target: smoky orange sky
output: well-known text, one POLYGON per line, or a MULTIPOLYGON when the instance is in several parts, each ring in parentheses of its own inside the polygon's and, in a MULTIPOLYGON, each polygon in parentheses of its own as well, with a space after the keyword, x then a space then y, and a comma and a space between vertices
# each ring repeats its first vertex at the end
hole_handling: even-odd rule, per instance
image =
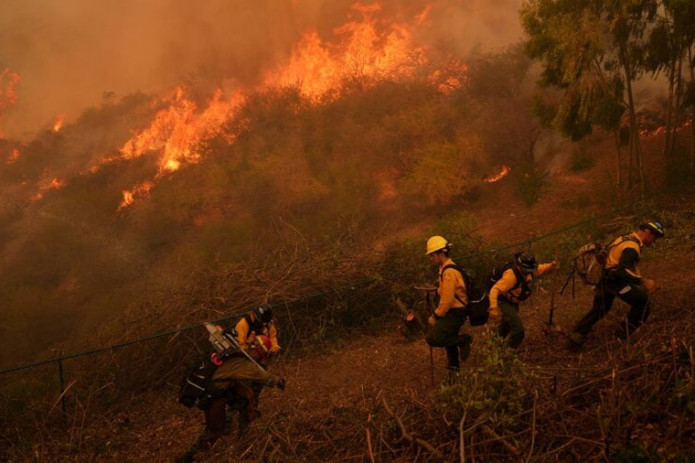
MULTIPOLYGON (((347 20, 353 1, 341 0, 208 0, 200 3, 186 0, 4 0, 0 4, 0 71, 7 68, 22 75, 17 104, 5 109, 1 122, 5 137, 25 137, 41 129, 51 127, 57 115, 65 114, 67 124, 87 107, 101 102, 104 95, 113 92, 117 97, 136 91, 161 93, 185 81, 203 88, 249 86, 259 80, 263 70, 285 61, 303 33, 310 30, 317 30, 321 37, 330 40, 332 31, 347 20)), ((463 56, 474 49, 497 49, 515 42, 522 36, 518 15, 521 0, 384 0, 381 14, 399 21, 409 20, 429 4, 432 10, 415 39, 424 45, 450 48, 463 56)))

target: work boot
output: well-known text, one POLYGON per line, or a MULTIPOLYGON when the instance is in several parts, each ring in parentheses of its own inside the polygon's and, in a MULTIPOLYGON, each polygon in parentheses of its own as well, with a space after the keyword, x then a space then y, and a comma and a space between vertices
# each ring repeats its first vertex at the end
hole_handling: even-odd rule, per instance
POLYGON ((179 456, 175 461, 175 463, 194 463, 194 454, 189 451, 187 451, 187 452, 179 456))
POLYGON ((460 375, 459 373, 459 369, 457 368, 448 368, 447 377, 445 380, 444 384, 448 386, 454 385, 455 384, 459 382, 460 375))
POLYGON ((584 344, 586 337, 580 333, 576 332, 572 332, 568 339, 567 347, 570 351, 578 353, 582 352, 584 344))
POLYGON ((472 336, 468 334, 460 335, 460 340, 458 344, 460 361, 465 362, 470 355, 471 350, 472 336))

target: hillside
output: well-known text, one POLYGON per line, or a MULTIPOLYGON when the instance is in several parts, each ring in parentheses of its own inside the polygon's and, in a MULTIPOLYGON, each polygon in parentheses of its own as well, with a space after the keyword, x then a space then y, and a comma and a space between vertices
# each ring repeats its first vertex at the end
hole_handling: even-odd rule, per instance
MULTIPOLYGON (((610 458, 622 461, 687 460, 695 438, 692 365, 693 326, 686 314, 692 312, 693 273, 685 270, 695 266, 694 205, 693 195, 662 196, 653 206, 669 226, 669 237, 646 253, 642 272, 655 277, 664 287, 655 297, 651 319, 628 344, 611 338, 612 324, 625 309, 621 304, 596 328, 584 354, 575 355, 565 350, 565 333, 590 305, 591 290, 580 285, 574 299, 569 290, 557 300, 556 320, 563 332, 549 332, 545 329, 552 288, 563 282, 569 261, 558 275, 543 278, 531 301, 522 308, 527 334, 516 360, 494 351, 485 328, 472 328, 475 340, 473 353, 462 370, 462 394, 475 394, 471 380, 493 401, 519 400, 518 418, 509 418, 510 410, 500 410, 501 416, 480 415, 472 408, 466 446, 467 456, 485 461, 517 461, 521 454, 542 461, 610 458), (535 394, 536 400, 499 396, 485 388, 494 387, 494 375, 507 371, 509 383, 535 394)), ((332 339, 319 339, 287 352, 271 369, 289 380, 287 391, 268 390, 263 394, 262 415, 243 441, 230 435, 197 461, 459 461, 459 418, 452 422, 462 404, 456 401, 455 388, 442 388, 444 352, 434 349, 434 371, 430 372, 429 350, 421 338, 409 343, 396 330, 397 318, 390 317, 368 330, 354 329, 332 339), (401 426, 443 454, 440 459, 420 445, 411 445, 402 437, 401 426)), ((34 446, 31 454, 11 445, 7 450, 9 461, 38 458, 43 461, 170 461, 185 450, 202 427, 202 412, 185 409, 175 402, 176 372, 171 372, 160 387, 124 394, 97 416, 74 416, 67 434, 51 432, 34 446), (79 424, 86 418, 90 425, 79 424)), ((548 232, 590 212, 606 211, 599 202, 577 209, 558 207, 563 198, 600 191, 605 185, 595 171, 604 167, 600 162, 582 173, 557 173, 536 205, 503 215, 491 212, 505 204, 505 211, 515 210, 513 183, 492 184, 487 202, 465 209, 482 225, 479 232, 489 240, 505 244, 548 232)), ((555 245, 539 242, 540 258, 549 258, 555 245)), ((413 223, 406 234, 421 238, 427 224, 421 229, 413 223)), ((580 236, 559 237, 561 245, 573 247, 580 236)), ((385 301, 372 300, 370 310, 380 310, 385 301)), ((84 399, 74 399, 85 408, 84 399)))

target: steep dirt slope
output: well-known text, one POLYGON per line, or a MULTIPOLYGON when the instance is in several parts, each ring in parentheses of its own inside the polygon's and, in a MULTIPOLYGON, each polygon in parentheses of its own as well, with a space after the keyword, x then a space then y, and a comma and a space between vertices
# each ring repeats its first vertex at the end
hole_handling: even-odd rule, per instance
MULTIPOLYGON (((271 369, 288 379, 287 391, 265 390, 261 408, 264 413, 252 427, 248 436, 239 442, 233 435, 221 440, 210 453, 201 456, 200 461, 256 461, 258 454, 268 461, 369 461, 367 429, 372 429, 369 438, 373 446, 382 448, 378 458, 387 461, 412 461, 417 453, 390 452, 378 441, 382 438, 391 446, 398 440, 399 430, 383 426, 389 417, 383 405, 384 399, 397 414, 433 402, 445 374, 445 356, 441 349, 434 349, 434 369, 430 370, 430 351, 422 339, 409 343, 394 331, 377 336, 356 336, 329 351, 316 351, 306 356, 281 358, 271 369)), ((203 426, 201 411, 181 408, 172 396, 150 393, 136 398, 113 416, 105 416, 100 424, 87 431, 79 444, 89 451, 70 456, 70 446, 49 444, 38 449, 48 459, 83 461, 170 461, 185 450, 203 426)), ((615 322, 626 310, 621 303, 593 332, 584 355, 575 355, 564 349, 565 333, 546 333, 544 328, 548 313, 553 278, 563 279, 564 271, 544 279, 533 297, 522 309, 526 327, 526 338, 518 353, 525 367, 544 376, 559 378, 559 387, 563 388, 576 369, 600 367, 608 362, 610 355, 623 349, 623 343, 611 337, 615 322)), ((691 238, 646 253, 643 271, 661 281, 666 289, 655 297, 655 307, 650 321, 639 334, 644 336, 671 326, 664 314, 673 315, 673 304, 680 300, 681 293, 694 283, 693 274, 681 272, 683 268, 695 268, 694 242, 691 238)), ((574 299, 569 294, 557 298, 556 320, 566 331, 591 304, 591 289, 580 286, 574 299)), ((484 328, 468 328, 476 340, 472 355, 462 368, 462 375, 481 365, 480 342, 489 335, 484 328)), ((425 439, 435 438, 417 422, 405 414, 403 422, 408 431, 416 431, 425 439)), ((450 455, 446 460, 457 460, 457 455, 450 455)), ((693 306, 683 309, 692 312, 693 306)))

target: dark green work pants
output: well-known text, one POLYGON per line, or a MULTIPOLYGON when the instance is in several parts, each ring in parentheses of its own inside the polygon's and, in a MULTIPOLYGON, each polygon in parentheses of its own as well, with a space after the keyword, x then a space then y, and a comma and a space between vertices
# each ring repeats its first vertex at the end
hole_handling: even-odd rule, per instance
POLYGON ((512 348, 517 349, 523 340, 525 335, 524 327, 519 312, 519 305, 510 302, 506 300, 499 300, 499 307, 502 313, 502 319, 498 329, 498 335, 503 338, 507 338, 507 345, 512 348))
POLYGON ((580 334, 582 339, 586 337, 594 325, 608 313, 611 309, 615 298, 619 298, 631 306, 627 316, 626 323, 620 327, 624 334, 631 334, 633 332, 647 320, 650 311, 649 302, 649 294, 640 286, 602 279, 600 283, 596 288, 593 303, 590 310, 576 325, 574 332, 580 334))
POLYGON ((451 308, 443 318, 439 319, 426 337, 426 342, 433 347, 444 347, 447 353, 448 367, 451 370, 458 370, 460 365, 459 360, 459 353, 462 360, 464 360, 469 356, 472 337, 468 334, 459 335, 459 331, 461 327, 465 322, 468 315, 468 310, 463 308, 451 308))

